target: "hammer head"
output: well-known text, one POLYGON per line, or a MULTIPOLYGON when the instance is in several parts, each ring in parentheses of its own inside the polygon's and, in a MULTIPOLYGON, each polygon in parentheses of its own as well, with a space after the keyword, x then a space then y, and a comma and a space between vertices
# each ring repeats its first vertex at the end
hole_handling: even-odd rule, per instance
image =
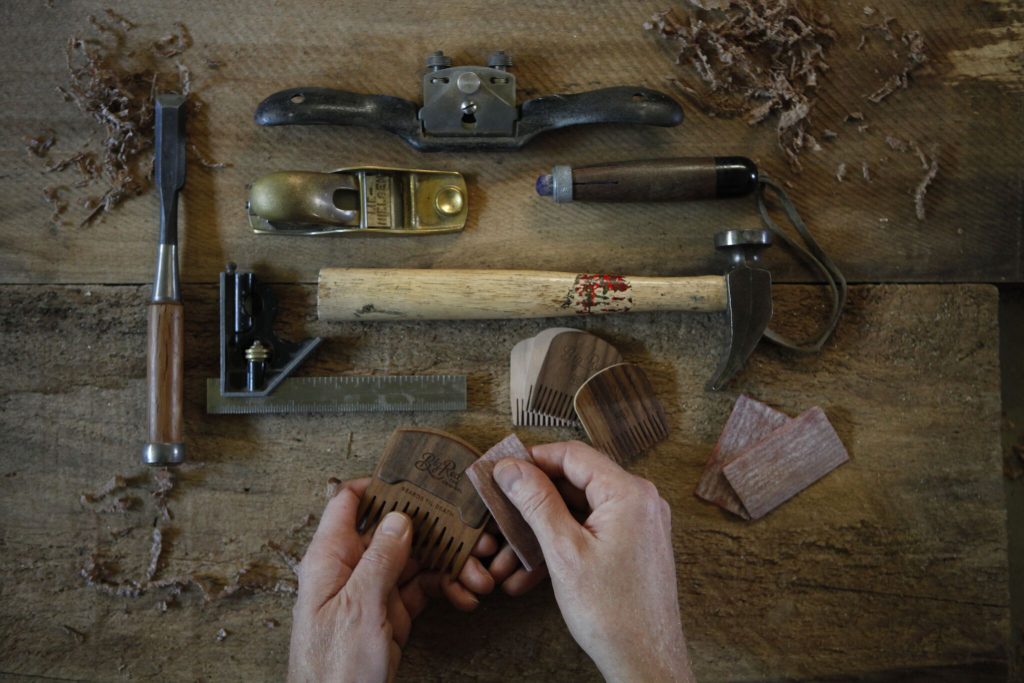
POLYGON ((771 244, 770 233, 766 230, 730 230, 715 235, 715 247, 729 256, 730 267, 725 276, 727 296, 726 314, 729 332, 729 342, 714 375, 707 385, 708 390, 718 391, 734 376, 740 371, 762 337, 772 317, 771 273, 760 264, 760 252, 771 244))

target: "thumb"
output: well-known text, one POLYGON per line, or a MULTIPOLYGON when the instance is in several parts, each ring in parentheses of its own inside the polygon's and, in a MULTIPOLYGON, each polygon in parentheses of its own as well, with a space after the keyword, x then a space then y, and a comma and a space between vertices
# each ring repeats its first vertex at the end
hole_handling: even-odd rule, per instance
POLYGON ((389 595, 396 585, 410 554, 412 533, 410 520, 405 514, 398 512, 390 512, 385 516, 376 529, 369 545, 364 552, 352 573, 349 583, 355 591, 364 596, 385 603, 389 595))
POLYGON ((512 459, 499 461, 493 472, 494 479, 534 532, 545 556, 549 561, 559 540, 579 533, 581 527, 572 516, 558 491, 549 477, 532 464, 512 459))

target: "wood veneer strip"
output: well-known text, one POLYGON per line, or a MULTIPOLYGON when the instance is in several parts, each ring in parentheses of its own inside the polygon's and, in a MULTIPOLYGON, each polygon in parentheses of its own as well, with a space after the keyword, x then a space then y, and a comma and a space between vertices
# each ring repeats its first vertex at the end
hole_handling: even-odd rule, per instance
POLYGON ((780 427, 735 458, 723 468, 723 474, 752 519, 760 519, 849 459, 847 451, 821 408, 815 406, 780 427))
POLYGON ((508 457, 533 463, 529 452, 515 434, 508 436, 489 450, 466 470, 467 476, 495 520, 502 533, 527 571, 532 571, 544 564, 544 557, 539 543, 535 535, 518 510, 507 497, 494 480, 493 471, 498 461, 508 457))
POLYGON ((722 472, 723 468, 750 447, 763 439, 776 429, 791 421, 787 415, 745 395, 740 395, 709 458, 695 491, 695 495, 745 519, 750 519, 750 515, 745 509, 722 472))

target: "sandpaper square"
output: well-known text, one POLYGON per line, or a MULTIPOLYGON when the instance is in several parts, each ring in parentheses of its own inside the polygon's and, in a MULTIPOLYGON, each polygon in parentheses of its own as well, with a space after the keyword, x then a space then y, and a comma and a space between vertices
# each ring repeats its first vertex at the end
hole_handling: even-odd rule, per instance
POLYGON ((527 571, 532 571, 542 565, 544 560, 542 551, 535 535, 520 513, 503 492, 493 478, 493 470, 498 461, 508 458, 513 458, 533 463, 529 452, 515 434, 508 436, 489 450, 466 469, 465 473, 496 521, 500 530, 527 571))

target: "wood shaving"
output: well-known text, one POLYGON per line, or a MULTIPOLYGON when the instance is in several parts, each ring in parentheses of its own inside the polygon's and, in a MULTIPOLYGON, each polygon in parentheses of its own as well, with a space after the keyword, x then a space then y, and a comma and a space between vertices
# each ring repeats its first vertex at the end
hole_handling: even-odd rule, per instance
POLYGON ((93 493, 82 493, 79 500, 84 504, 93 503, 97 502, 116 492, 124 490, 128 487, 128 478, 122 475, 115 475, 93 493))
POLYGON ((189 145, 189 149, 193 152, 193 155, 200 165, 206 168, 213 169, 221 169, 231 167, 233 167, 233 164, 222 162, 214 162, 207 159, 199 150, 194 143, 189 145))
POLYGON ((66 624, 63 624, 62 627, 65 633, 72 637, 77 643, 81 643, 85 641, 86 637, 85 633, 66 624))
POLYGON ((103 130, 97 149, 84 150, 48 166, 47 172, 76 171, 80 178, 78 186, 100 183, 105 186, 100 194, 91 196, 81 226, 87 225, 128 198, 142 194, 152 186, 152 158, 155 93, 176 90, 186 95, 191 88, 190 76, 184 64, 168 61, 186 50, 193 42, 184 25, 176 24, 177 31, 146 47, 128 45, 128 32, 135 27, 134 23, 112 10, 107 10, 104 18, 89 17, 91 35, 71 37, 66 48, 68 83, 57 88, 65 100, 72 103, 103 130))
POLYGON ((136 496, 128 495, 120 495, 114 497, 108 504, 99 509, 100 512, 111 513, 125 513, 139 506, 140 501, 136 496))
POLYGON ((880 23, 864 26, 862 30, 862 41, 860 47, 866 45, 868 32, 879 32, 886 42, 894 46, 893 56, 903 62, 901 68, 893 74, 876 90, 865 98, 874 104, 879 104, 897 91, 908 88, 911 81, 912 74, 923 66, 928 60, 925 50, 925 41, 920 31, 901 31, 898 41, 892 26, 896 22, 895 18, 886 16, 880 23))
POLYGON ((865 116, 861 111, 847 113, 845 120, 848 123, 861 122, 865 120, 865 116))
POLYGON ((847 172, 847 163, 840 163, 837 168, 835 176, 838 182, 842 183, 845 179, 847 172))
POLYGON ((823 139, 827 141, 831 141, 836 139, 840 136, 838 133, 830 129, 825 129, 822 134, 823 139))
POLYGON ((160 528, 153 528, 152 537, 152 541, 150 553, 150 560, 145 575, 145 582, 151 582, 159 570, 161 557, 163 553, 163 534, 160 528))
POLYGON ((908 152, 910 148, 908 143, 892 136, 887 136, 885 140, 886 144, 894 151, 904 153, 908 152))
POLYGON ((63 224, 61 217, 66 212, 69 205, 67 200, 62 194, 68 191, 67 186, 60 185, 58 186, 47 186, 43 191, 43 196, 45 201, 51 208, 51 214, 50 219, 51 223, 58 226, 63 224))
POLYGON ((659 13, 644 25, 644 29, 656 31, 677 50, 675 63, 689 66, 697 78, 674 81, 685 95, 700 104, 705 111, 726 116, 745 115, 749 125, 756 125, 778 114, 777 133, 779 147, 793 168, 800 168, 799 154, 817 145, 810 136, 810 113, 817 99, 817 88, 822 77, 829 69, 825 54, 836 38, 827 15, 814 16, 794 3, 777 0, 689 0, 692 9, 681 17, 674 9, 659 13))
POLYGON ((872 178, 868 162, 864 161, 866 162, 862 162, 862 175, 865 181, 870 182, 872 181, 872 178))
POLYGON ((152 471, 152 480, 154 487, 152 491, 152 495, 164 521, 170 521, 172 517, 168 505, 168 501, 175 484, 174 476, 171 470, 167 468, 159 468, 152 471))
POLYGON ((333 498, 342 488, 343 482, 339 479, 335 477, 330 477, 327 482, 325 489, 325 498, 329 500, 333 498))
POLYGON ((41 158, 46 156, 48 152, 56 143, 56 137, 55 132, 50 128, 45 131, 35 136, 27 136, 25 139, 27 153, 41 158))
POLYGON ((914 194, 916 215, 919 221, 924 221, 926 218, 925 197, 930 186, 937 176, 939 169, 939 163, 937 151, 933 151, 933 155, 926 173, 921 181, 916 188, 914 194))

